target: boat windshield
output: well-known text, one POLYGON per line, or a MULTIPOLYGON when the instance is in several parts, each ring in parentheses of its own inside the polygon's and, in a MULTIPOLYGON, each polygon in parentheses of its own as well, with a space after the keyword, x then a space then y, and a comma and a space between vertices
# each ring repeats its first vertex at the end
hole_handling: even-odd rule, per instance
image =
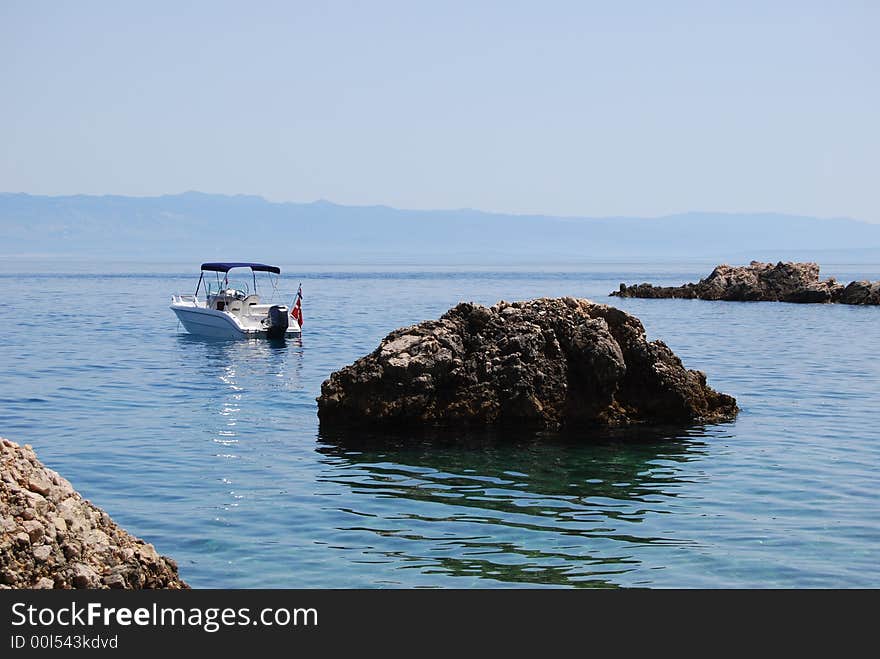
POLYGON ((258 293, 256 272, 265 272, 271 287, 272 292, 270 300, 275 298, 278 288, 280 269, 274 266, 266 266, 262 264, 238 263, 207 263, 202 265, 199 281, 196 288, 195 295, 197 296, 203 282, 206 296, 225 294, 243 298, 249 295, 258 293), (230 278, 229 271, 238 268, 251 267, 251 282, 249 283, 246 278, 240 275, 230 278), (211 272, 215 274, 213 283, 206 274, 211 272))

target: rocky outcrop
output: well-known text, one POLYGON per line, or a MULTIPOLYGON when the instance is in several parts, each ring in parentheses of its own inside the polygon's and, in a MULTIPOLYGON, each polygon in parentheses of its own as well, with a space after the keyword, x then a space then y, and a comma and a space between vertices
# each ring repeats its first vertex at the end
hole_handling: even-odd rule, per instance
POLYGON ((372 353, 335 373, 323 383, 317 406, 322 428, 350 426, 464 427, 502 425, 549 429, 622 426, 639 423, 682 424, 728 420, 737 413, 736 399, 707 387, 705 374, 684 368, 678 357, 661 341, 648 342, 640 320, 610 306, 572 298, 542 299, 523 302, 502 302, 490 307, 463 302, 438 319, 391 332, 372 353))
POLYGON ((609 295, 628 298, 673 298, 732 301, 774 301, 802 303, 880 304, 880 282, 854 282, 845 287, 834 279, 819 280, 819 264, 811 263, 780 262, 775 265, 753 261, 747 266, 718 265, 709 276, 695 284, 691 283, 675 287, 656 287, 648 283, 627 286, 623 282, 618 290, 609 295))
POLYGON ((880 305, 880 281, 876 282, 864 281, 857 281, 849 283, 840 293, 834 301, 844 304, 861 305, 880 305))
POLYGON ((93 588, 156 588, 183 589, 189 587, 180 579, 175 561, 159 555, 153 546, 131 535, 121 528, 103 511, 82 498, 66 480, 40 462, 31 448, 0 438, 0 588, 93 588))

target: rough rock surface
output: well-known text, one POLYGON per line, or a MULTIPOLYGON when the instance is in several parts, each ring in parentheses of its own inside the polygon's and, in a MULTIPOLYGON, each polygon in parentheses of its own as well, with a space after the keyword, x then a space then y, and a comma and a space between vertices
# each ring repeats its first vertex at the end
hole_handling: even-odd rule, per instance
POLYGON ((834 279, 819 280, 819 264, 811 263, 780 262, 775 264, 753 261, 747 266, 718 265, 709 276, 695 284, 691 283, 676 287, 656 287, 648 283, 627 286, 622 283, 619 290, 612 292, 611 296, 638 298, 676 298, 733 301, 776 301, 802 303, 880 304, 880 282, 854 282, 845 287, 834 279))
POLYGON ((155 588, 184 589, 189 587, 180 579, 175 561, 159 555, 153 546, 131 535, 121 528, 103 511, 82 498, 66 480, 40 463, 31 447, 0 438, 0 588, 127 588, 155 588))
POLYGON ((834 301, 844 304, 863 305, 880 305, 880 281, 876 282, 864 281, 854 281, 849 284, 840 292, 838 297, 834 301))
POLYGON ((612 307, 574 298, 543 299, 522 302, 501 302, 489 308, 473 303, 461 303, 438 319, 391 332, 372 353, 333 374, 322 385, 317 410, 322 426, 412 425, 450 427, 503 424, 550 429, 627 425, 634 423, 674 423, 711 422, 733 418, 737 410, 735 399, 707 387, 704 373, 685 369, 677 356, 661 341, 648 342, 640 320, 612 307))

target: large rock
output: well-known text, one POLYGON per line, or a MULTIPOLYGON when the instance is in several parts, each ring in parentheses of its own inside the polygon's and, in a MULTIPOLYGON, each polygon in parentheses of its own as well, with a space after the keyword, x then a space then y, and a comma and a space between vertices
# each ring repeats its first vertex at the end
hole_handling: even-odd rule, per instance
POLYGON ((864 281, 857 281, 849 283, 835 301, 845 304, 860 305, 880 305, 880 281, 876 282, 864 281))
POLYGON ((736 301, 777 301, 799 303, 817 303, 838 302, 846 304, 880 304, 880 282, 854 282, 845 288, 834 279, 819 280, 819 264, 813 263, 780 262, 775 264, 753 261, 747 266, 718 265, 709 276, 695 284, 691 283, 675 287, 656 287, 648 283, 627 286, 622 283, 618 291, 611 292, 611 296, 635 298, 673 298, 736 301))
POLYGON ((441 317, 390 333, 374 352, 333 374, 322 385, 317 409, 322 426, 376 426, 411 425, 433 427, 487 426, 497 424, 551 429, 625 425, 636 423, 674 423, 713 422, 732 418, 737 410, 735 399, 707 387, 704 373, 685 369, 677 356, 661 341, 648 342, 640 320, 615 308, 581 299, 563 298, 510 303, 502 301, 490 308, 462 302, 441 317))
POLYGON ((179 578, 177 564, 169 558, 159 555, 153 546, 131 535, 121 528, 103 511, 82 498, 66 480, 40 462, 31 448, 0 438, 0 588, 156 588, 183 589, 189 587, 179 578))

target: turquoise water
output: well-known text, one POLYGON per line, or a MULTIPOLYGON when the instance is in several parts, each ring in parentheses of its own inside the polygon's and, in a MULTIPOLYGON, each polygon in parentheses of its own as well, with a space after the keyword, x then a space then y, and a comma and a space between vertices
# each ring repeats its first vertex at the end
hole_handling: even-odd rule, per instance
MULTIPOLYGON (((201 340, 182 333, 168 305, 171 292, 190 292, 196 282, 190 266, 114 266, 112 274, 90 265, 67 266, 67 274, 26 274, 28 267, 3 266, 0 302, 0 435, 34 446, 41 458, 126 528, 177 560, 183 577, 194 587, 501 587, 524 586, 773 587, 880 587, 880 413, 880 308, 606 298, 620 282, 683 283, 707 274, 711 265, 606 265, 555 272, 419 269, 380 272, 325 267, 282 276, 282 302, 289 302, 299 280, 303 283, 305 326, 301 342, 232 342, 201 340), (326 375, 371 350, 391 329, 437 316, 462 299, 490 303, 546 295, 574 295, 609 302, 641 317, 651 338, 663 338, 689 367, 706 370, 711 385, 737 397, 743 410, 734 423, 635 435, 552 437, 328 437, 318 431, 315 398, 326 375)), ((880 280, 880 266, 825 266, 822 274, 880 280)))

